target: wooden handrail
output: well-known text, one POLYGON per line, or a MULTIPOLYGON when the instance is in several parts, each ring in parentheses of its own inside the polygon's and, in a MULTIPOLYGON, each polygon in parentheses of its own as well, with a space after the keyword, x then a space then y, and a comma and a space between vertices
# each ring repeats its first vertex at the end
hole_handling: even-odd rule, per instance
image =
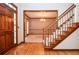
POLYGON ((59 16, 58 15, 58 20, 59 20, 63 17, 75 7, 77 6, 74 4, 72 5, 65 11, 59 16))
POLYGON ((52 25, 55 25, 56 23, 57 22, 62 18, 69 12, 71 12, 69 11, 76 7, 76 5, 72 4, 74 5, 72 5, 64 12, 59 16, 58 17, 56 20, 56 22, 52 24, 51 22, 48 26, 47 26, 44 28, 42 29, 45 29, 52 25))

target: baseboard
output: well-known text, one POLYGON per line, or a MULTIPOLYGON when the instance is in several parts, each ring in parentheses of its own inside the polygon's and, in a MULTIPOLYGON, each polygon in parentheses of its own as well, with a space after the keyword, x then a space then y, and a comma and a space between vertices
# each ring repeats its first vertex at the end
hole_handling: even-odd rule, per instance
POLYGON ((79 51, 79 49, 53 49, 51 50, 58 51, 79 51))

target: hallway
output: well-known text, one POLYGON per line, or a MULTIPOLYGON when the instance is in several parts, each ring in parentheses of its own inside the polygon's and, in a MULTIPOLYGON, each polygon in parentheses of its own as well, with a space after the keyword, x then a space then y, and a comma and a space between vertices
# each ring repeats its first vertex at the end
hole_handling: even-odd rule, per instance
POLYGON ((34 44, 22 44, 17 47, 13 48, 6 53, 5 55, 79 55, 79 51, 58 51, 60 50, 56 51, 51 50, 53 51, 48 51, 44 50, 44 49, 43 45, 38 43, 36 44, 32 43, 34 44))

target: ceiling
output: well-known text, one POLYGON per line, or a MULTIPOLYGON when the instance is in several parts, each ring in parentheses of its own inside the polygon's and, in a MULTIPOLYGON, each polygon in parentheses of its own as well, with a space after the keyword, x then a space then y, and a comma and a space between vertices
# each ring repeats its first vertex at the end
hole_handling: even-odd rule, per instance
POLYGON ((44 18, 51 19, 55 19, 56 18, 58 14, 57 10, 53 10, 43 11, 39 11, 35 10, 37 11, 33 10, 35 11, 31 10, 33 11, 25 11, 25 15, 32 19, 37 19, 44 18))

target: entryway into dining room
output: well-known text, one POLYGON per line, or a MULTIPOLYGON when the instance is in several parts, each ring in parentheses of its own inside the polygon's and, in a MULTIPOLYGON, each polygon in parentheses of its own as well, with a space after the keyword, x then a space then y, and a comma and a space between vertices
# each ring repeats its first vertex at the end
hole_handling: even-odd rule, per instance
MULTIPOLYGON (((43 44, 44 40, 43 42, 43 28, 44 28, 48 27, 51 23, 54 24, 52 23, 56 23, 54 27, 52 29, 55 29, 57 26, 56 19, 58 16, 58 11, 56 10, 24 10, 24 28, 23 26, 24 30, 24 42, 27 43, 39 43, 43 44)), ((53 30, 53 31, 54 31, 55 30, 53 30)))

